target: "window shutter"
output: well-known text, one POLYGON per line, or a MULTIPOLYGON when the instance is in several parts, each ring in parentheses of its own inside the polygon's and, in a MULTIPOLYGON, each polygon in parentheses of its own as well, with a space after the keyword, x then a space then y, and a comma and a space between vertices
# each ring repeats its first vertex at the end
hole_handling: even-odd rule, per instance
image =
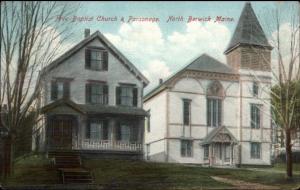
POLYGON ((138 97, 138 89, 137 88, 133 88, 133 106, 137 107, 138 97))
POLYGON ((87 68, 91 68, 91 50, 90 49, 86 49, 85 52, 85 67, 87 68))
POLYGON ((108 89, 108 85, 104 85, 103 87, 104 101, 103 102, 104 104, 108 104, 109 96, 108 89))
POLYGON ((86 103, 91 103, 91 84, 87 83, 86 86, 86 103))
POLYGON ((121 87, 116 87, 116 105, 120 105, 121 103, 121 87))
POLYGON ((70 83, 68 82, 64 82, 63 89, 63 97, 67 99, 70 97, 70 83))
POLYGON ((90 120, 85 121, 87 122, 86 125, 86 138, 89 139, 90 137, 90 120))
POLYGON ((57 85, 56 81, 52 81, 51 84, 51 100, 56 100, 57 98, 57 85))
POLYGON ((105 51, 103 53, 103 70, 106 70, 107 72, 108 68, 108 53, 109 52, 105 51))

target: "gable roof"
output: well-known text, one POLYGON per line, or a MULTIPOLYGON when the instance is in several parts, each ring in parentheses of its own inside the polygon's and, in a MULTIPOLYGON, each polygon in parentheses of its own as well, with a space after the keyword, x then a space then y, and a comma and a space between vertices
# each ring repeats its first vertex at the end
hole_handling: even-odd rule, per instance
POLYGON ((214 137, 218 134, 226 134, 230 136, 232 142, 236 143, 237 141, 237 140, 232 134, 225 126, 220 126, 222 127, 217 127, 210 132, 203 140, 200 144, 201 145, 209 144, 213 141, 214 137))
POLYGON ((205 53, 198 57, 185 67, 177 72, 161 84, 160 84, 144 96, 144 101, 148 99, 154 95, 160 92, 166 88, 168 83, 173 79, 181 74, 186 71, 197 71, 208 72, 226 74, 232 74, 236 75, 237 74, 232 68, 216 59, 205 53))
POLYGON ((55 108, 63 106, 66 106, 71 108, 79 113, 84 114, 85 112, 85 110, 80 107, 74 102, 69 99, 65 99, 63 98, 58 100, 57 100, 41 108, 41 113, 45 113, 55 108))
POLYGON ((241 44, 252 45, 262 46, 268 48, 272 48, 268 42, 268 41, 258 20, 252 7, 250 2, 247 2, 244 7, 243 9, 236 28, 234 33, 229 44, 224 53, 226 54, 236 47, 241 44))
POLYGON ((87 37, 80 42, 62 55, 48 65, 42 69, 41 74, 42 75, 43 75, 59 65, 65 60, 81 49, 90 42, 95 39, 97 39, 101 41, 108 49, 121 63, 125 65, 125 69, 126 68, 133 74, 134 74, 137 79, 142 81, 145 87, 146 86, 150 83, 149 82, 148 80, 125 56, 105 37, 100 31, 96 31, 91 35, 87 37))
POLYGON ((225 64, 210 56, 206 54, 202 54, 201 56, 196 59, 184 69, 188 70, 205 71, 209 72, 226 73, 231 74, 235 74, 234 70, 225 64))

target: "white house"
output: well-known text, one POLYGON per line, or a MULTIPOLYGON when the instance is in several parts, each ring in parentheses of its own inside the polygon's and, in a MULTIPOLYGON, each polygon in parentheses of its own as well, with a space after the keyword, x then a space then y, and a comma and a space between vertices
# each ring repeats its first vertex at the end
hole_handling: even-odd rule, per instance
POLYGON ((42 70, 40 79, 42 86, 41 107, 42 115, 42 119, 38 126, 40 133, 35 137, 34 148, 41 151, 55 151, 59 150, 72 151, 95 153, 112 153, 137 156, 142 158, 143 150, 144 124, 144 119, 147 113, 142 108, 143 89, 149 82, 127 58, 110 42, 98 31, 90 35, 89 29, 86 29, 84 39, 56 60, 42 70))
POLYGON ((224 53, 227 58, 227 65, 204 53, 183 69, 176 73, 144 96, 144 109, 150 113, 145 131, 146 159, 153 161, 203 164, 210 165, 270 165, 271 151, 271 121, 270 98, 271 72, 270 62, 272 50, 252 8, 250 3, 246 3, 238 22, 237 26, 230 42, 224 53))

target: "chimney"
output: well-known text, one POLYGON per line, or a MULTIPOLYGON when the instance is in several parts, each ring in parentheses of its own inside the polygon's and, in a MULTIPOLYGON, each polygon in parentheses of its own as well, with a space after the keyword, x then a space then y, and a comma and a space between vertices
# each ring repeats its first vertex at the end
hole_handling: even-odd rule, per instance
POLYGON ((163 79, 160 78, 159 81, 159 85, 163 83, 163 79))
POLYGON ((86 28, 84 31, 84 37, 86 38, 90 36, 90 29, 86 28))

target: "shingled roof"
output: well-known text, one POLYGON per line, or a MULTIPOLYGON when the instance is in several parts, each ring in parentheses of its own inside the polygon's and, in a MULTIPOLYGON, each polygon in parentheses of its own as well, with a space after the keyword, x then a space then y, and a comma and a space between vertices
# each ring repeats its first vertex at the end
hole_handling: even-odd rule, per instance
POLYGON ((148 94, 144 96, 144 101, 148 99, 154 95, 158 93, 167 87, 167 84, 173 79, 178 76, 182 73, 186 71, 195 71, 208 72, 225 74, 229 74, 236 75, 237 73, 230 67, 207 54, 204 53, 189 64, 185 67, 177 72, 169 78, 149 92, 148 94))
POLYGON ((136 107, 116 106, 105 105, 95 104, 77 104, 71 100, 69 99, 59 99, 41 108, 41 113, 46 113, 55 108, 60 107, 66 106, 71 108, 76 111, 82 114, 112 114, 119 115, 117 114, 127 115, 142 116, 146 116, 147 112, 141 108, 136 107))
POLYGON ((251 2, 247 2, 242 12, 238 22, 237 26, 229 44, 224 53, 226 54, 236 47, 241 44, 262 46, 268 48, 272 48, 268 42, 268 41, 258 20, 250 3, 251 2))
POLYGON ((225 64, 210 56, 206 54, 203 54, 186 67, 186 70, 195 70, 200 71, 215 72, 222 73, 235 74, 234 70, 225 64))

